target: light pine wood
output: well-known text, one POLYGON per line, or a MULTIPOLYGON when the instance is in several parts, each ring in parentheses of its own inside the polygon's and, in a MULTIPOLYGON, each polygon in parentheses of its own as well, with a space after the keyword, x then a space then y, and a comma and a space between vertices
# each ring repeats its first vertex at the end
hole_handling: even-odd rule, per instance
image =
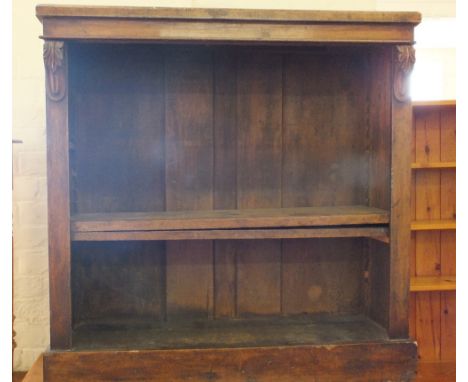
MULTIPOLYGON (((456 291, 441 293, 441 361, 456 361, 456 291)), ((446 161, 456 161, 456 108, 449 108, 440 110, 441 132, 441 160, 446 161)), ((445 170, 441 172, 441 219, 456 219, 456 171, 454 170, 445 170)), ((441 231, 441 275, 456 275, 456 231, 441 231)))
POLYGON ((411 223, 411 231, 423 231, 438 230, 436 231, 443 230, 452 230, 456 229, 456 220, 418 220, 411 223))
POLYGON ((456 107, 456 100, 432 100, 430 101, 415 101, 412 103, 414 111, 421 110, 431 108, 435 109, 439 109, 447 107, 456 107))
POLYGON ((456 359, 456 291, 449 291, 441 294, 441 361, 449 361, 454 362, 456 359))
POLYGON ((412 163, 411 168, 414 169, 445 169, 443 168, 451 169, 456 168, 456 162, 436 162, 434 163, 412 163))
POLYGON ((441 327, 440 312, 441 307, 440 300, 440 292, 419 292, 416 297, 416 336, 418 344, 418 353, 421 361, 426 362, 431 362, 440 360, 441 327))
POLYGON ((411 291, 413 291, 410 301, 410 334, 418 341, 420 357, 423 362, 455 361, 455 291, 456 287, 455 252, 456 207, 455 202, 455 125, 456 101, 436 102, 419 103, 412 105, 415 117, 413 167, 419 167, 418 171, 413 171, 413 179, 414 185, 412 194, 413 206, 412 224, 413 238, 411 291))
MULTIPOLYGON (((420 358, 424 361, 440 360, 440 292, 423 292, 416 294, 416 335, 419 345, 418 350, 420 358)), ((415 221, 425 220, 427 224, 421 223, 419 228, 430 228, 434 221, 440 220, 440 170, 422 170, 415 173, 416 189, 415 207, 416 211, 415 221)), ((436 109, 430 109, 421 116, 415 114, 415 161, 425 163, 440 162, 440 112, 436 109)), ((418 231, 415 236, 416 244, 416 267, 415 272, 417 277, 424 276, 440 276, 440 231, 418 231)), ((412 224, 412 229, 416 227, 412 224)))
POLYGON ((410 283, 410 290, 413 292, 442 291, 450 291, 456 289, 456 276, 419 276, 417 277, 412 277, 410 283))
POLYGON ((31 367, 27 374, 26 375, 22 380, 22 382, 43 382, 43 355, 41 354, 31 367))

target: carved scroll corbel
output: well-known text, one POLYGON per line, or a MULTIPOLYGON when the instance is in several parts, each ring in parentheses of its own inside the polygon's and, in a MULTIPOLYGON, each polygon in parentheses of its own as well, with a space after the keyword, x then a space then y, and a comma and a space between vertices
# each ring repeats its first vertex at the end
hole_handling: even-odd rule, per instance
POLYGON ((43 55, 46 73, 46 93, 48 98, 53 101, 59 101, 64 98, 66 91, 66 87, 64 55, 64 45, 63 41, 45 41, 43 49, 43 55))
POLYGON ((396 46, 395 62, 394 83, 393 85, 394 89, 394 95, 397 100, 401 102, 405 102, 409 100, 409 78, 413 68, 415 61, 415 51, 412 45, 402 45, 400 46, 396 46))

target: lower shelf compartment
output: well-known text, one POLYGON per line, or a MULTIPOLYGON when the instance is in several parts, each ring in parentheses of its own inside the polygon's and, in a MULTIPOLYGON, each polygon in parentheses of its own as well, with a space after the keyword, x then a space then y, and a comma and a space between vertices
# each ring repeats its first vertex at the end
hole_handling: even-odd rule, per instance
POLYGON ((189 322, 176 322, 147 325, 141 323, 132 325, 116 322, 103 324, 96 322, 81 325, 74 330, 73 345, 73 350, 112 349, 173 349, 272 346, 303 345, 314 345, 378 341, 388 339, 386 330, 370 319, 361 315, 347 315, 345 316, 306 316, 290 318, 275 318, 220 320, 200 320, 189 322))

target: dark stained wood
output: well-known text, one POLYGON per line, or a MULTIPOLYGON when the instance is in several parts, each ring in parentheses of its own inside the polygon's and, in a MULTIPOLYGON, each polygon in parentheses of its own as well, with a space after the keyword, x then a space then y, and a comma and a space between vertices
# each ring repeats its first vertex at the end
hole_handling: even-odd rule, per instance
MULTIPOLYGON (((455 362, 439 362, 429 363, 419 362, 418 365, 415 380, 417 382, 438 382, 442 381, 449 382, 456 382, 456 366, 455 362)), ((40 364, 36 361, 33 368, 27 373, 29 378, 27 382, 43 382, 43 373, 42 360, 43 356, 41 354, 40 359, 40 363, 41 369, 36 369, 36 366, 40 364)), ((22 372, 13 372, 13 382, 21 382, 25 376, 26 373, 22 372)))
POLYGON ((50 341, 52 349, 68 349, 71 344, 72 309, 71 302, 71 281, 70 216, 69 164, 68 105, 68 64, 67 45, 59 41, 54 42, 45 42, 44 57, 46 72, 46 81, 47 158, 48 206, 49 263, 50 323, 50 341))
POLYGON ((368 300, 366 305, 366 309, 370 317, 384 327, 388 328, 390 318, 389 314, 390 290, 390 247, 387 245, 369 239, 368 244, 368 267, 367 265, 368 275, 367 296, 368 300))
POLYGON ((316 313, 356 313, 362 310, 362 297, 361 285, 363 272, 362 268, 363 242, 355 239, 339 240, 321 239, 323 240, 283 240, 282 284, 282 313, 286 315, 291 314, 316 313))
POLYGON ((385 44, 406 43, 413 44, 413 24, 397 24, 377 23, 370 25, 355 23, 335 23, 325 24, 321 22, 313 23, 304 22, 298 27, 288 22, 270 23, 259 22, 257 23, 229 21, 209 22, 193 20, 189 22, 174 20, 169 23, 164 20, 102 19, 98 21, 84 17, 73 20, 58 18, 45 18, 43 22, 44 36, 49 39, 77 39, 83 41, 96 41, 109 40, 129 42, 135 40, 145 41, 202 42, 208 41, 214 43, 298 43, 309 44, 325 42, 330 43, 352 43, 357 44, 380 43, 385 44))
MULTIPOLYGON (((237 208, 281 208, 282 108, 282 56, 275 53, 262 54, 258 52, 237 58, 237 126, 238 130, 237 153, 237 208)), ((270 240, 248 241, 238 243, 237 264, 237 315, 254 314, 280 314, 280 292, 281 242, 270 240)))
MULTIPOLYGON (((392 121, 391 106, 392 94, 386 90, 392 87, 392 49, 387 47, 380 47, 369 53, 368 61, 368 88, 369 96, 372 101, 372 106, 369 111, 368 127, 369 141, 369 159, 368 202, 370 206, 390 210, 391 155, 392 149, 392 121)), ((369 240, 367 246, 367 267, 368 276, 365 281, 364 288, 366 295, 366 310, 371 317, 385 327, 389 327, 390 275, 390 253, 389 246, 369 240)))
POLYGON ((59 16, 70 17, 100 17, 119 18, 194 19, 210 20, 214 19, 223 20, 278 21, 308 21, 327 22, 331 21, 340 22, 352 22, 375 23, 379 22, 388 23, 419 23, 422 17, 416 12, 377 12, 355 11, 351 12, 341 11, 282 10, 254 9, 184 8, 152 7, 136 7, 128 6, 124 7, 108 6, 82 6, 38 5, 36 9, 36 14, 39 18, 59 16))
MULTIPOLYGON (((174 48, 165 56, 166 122, 166 208, 169 211, 211 209, 213 206, 213 105, 212 56, 203 51, 180 48, 174 48)), ((166 244, 167 313, 168 319, 189 315, 208 317, 213 316, 213 243, 209 241, 171 242, 166 244)))
POLYGON ((213 349, 133 351, 47 352, 44 358, 45 381, 53 382, 65 380, 71 382, 86 380, 92 382, 114 381, 116 377, 131 381, 185 381, 189 376, 195 381, 227 380, 234 381, 285 382, 312 379, 339 382, 344 380, 352 382, 364 381, 377 382, 385 380, 408 382, 413 379, 416 366, 416 344, 409 341, 389 341, 344 345, 314 346, 265 347, 238 349, 213 349))
POLYGON ((283 136, 282 207, 367 205, 368 169, 369 161, 367 149, 368 143, 366 104, 365 54, 352 53, 320 54, 292 54, 285 57, 283 80, 283 136), (339 97, 333 96, 340 93, 339 97))
POLYGON ((392 74, 391 55, 392 53, 390 48, 379 48, 369 54, 369 62, 368 67, 369 79, 368 83, 369 91, 369 96, 372 101, 372 107, 369 111, 368 130, 370 137, 368 196, 369 198, 369 206, 384 209, 390 209, 391 154, 392 146, 391 123, 392 125, 391 102, 391 95, 385 89, 391 87, 392 74))
POLYGON ((98 45, 72 45, 70 50, 71 62, 70 77, 73 91, 70 96, 71 111, 70 120, 72 179, 72 213, 160 211, 165 209, 164 87, 163 59, 161 50, 141 45, 133 46, 97 44, 98 45))
MULTIPOLYGON (((142 231, 82 232, 72 233, 72 240, 77 241, 127 240, 207 240, 216 239, 220 240, 233 239, 270 239, 293 238, 350 237, 369 237, 386 242, 388 242, 389 232, 388 227, 382 226, 368 226, 336 227, 314 228, 256 229, 194 230, 142 231)), ((225 244, 218 242, 216 246, 225 244)))
POLYGON ((165 323, 157 324, 151 321, 129 322, 123 319, 116 319, 112 322, 91 321, 76 328, 73 335, 73 350, 116 349, 126 349, 130 347, 137 349, 173 349, 214 348, 260 346, 277 346, 307 344, 329 344, 378 341, 388 340, 387 331, 365 316, 349 315, 304 315, 292 318, 285 318, 281 317, 227 320, 214 320, 172 321, 165 323))
MULTIPOLYGON (((392 101, 392 132, 391 181, 390 252, 390 262, 389 267, 390 271, 389 284, 390 295, 389 304, 389 335, 393 338, 408 338, 408 305, 410 265, 409 259, 410 243, 410 216, 411 156, 412 119, 412 109, 407 95, 402 95, 397 99, 394 94, 392 101)), ((399 77, 395 77, 395 71, 404 70, 405 74, 404 80, 408 81, 412 66, 411 58, 401 55, 401 50, 393 49, 393 55, 394 75, 393 86, 402 86, 395 82, 399 77)), ((408 88, 403 85, 404 90, 408 88)))
POLYGON ((216 318, 234 318, 237 314, 237 302, 236 304, 237 294, 237 247, 236 243, 230 240, 216 240, 214 243, 214 249, 215 253, 214 260, 214 314, 216 318))
MULTIPOLYGON (((261 227, 283 227, 324 226, 375 224, 389 223, 389 215, 387 211, 363 206, 311 207, 285 208, 269 208, 261 206, 262 201, 254 200, 259 204, 258 208, 251 207, 235 210, 216 210, 190 211, 188 206, 181 211, 177 211, 142 213, 121 213, 89 214, 77 215, 72 218, 72 229, 76 232, 111 231, 165 230, 203 229, 256 228, 261 227)), ((245 179, 246 185, 238 188, 245 188, 246 192, 239 191, 239 198, 246 199, 255 194, 253 183, 265 181, 261 179, 245 179)), ((262 186, 271 193, 275 184, 266 184, 262 186)), ((206 199, 205 206, 212 202, 209 195, 206 199)), ((167 203, 175 203, 173 194, 167 203)), ((255 176, 266 177, 263 171, 262 175, 255 176)), ((182 194, 183 185, 179 186, 182 194)), ((256 160, 252 158, 248 160, 256 160)))
MULTIPOLYGON (((68 199, 58 210, 66 228, 65 245, 72 243, 71 288, 70 283, 70 253, 53 261, 64 272, 54 290, 72 301, 73 341, 64 346, 71 354, 51 353, 45 367, 47 380, 215 380, 252 381, 291 380, 410 380, 414 371, 415 345, 408 340, 409 218, 411 116, 406 84, 415 57, 411 44, 419 14, 409 14, 163 9, 38 6, 46 40, 47 92, 50 102, 70 104, 70 116, 65 116, 62 154, 70 154, 56 171, 68 199), (65 39, 70 49, 70 88, 62 87, 61 45, 65 39), (52 361, 76 356, 76 364, 60 369, 52 361), (90 368, 73 369, 87 358, 90 368), (100 372, 91 364, 100 361, 100 372)), ((448 186, 440 193, 449 194, 455 181, 448 178, 448 186)), ((444 205, 445 214, 454 214, 454 205, 444 205)))
POLYGON ((41 5, 36 8, 36 13, 44 26, 44 34, 46 38, 77 39, 141 40, 164 41, 173 40, 189 41, 226 41, 275 42, 343 42, 366 43, 372 42, 389 43, 413 43, 413 26, 420 22, 421 17, 419 13, 355 12, 306 11, 213 9, 109 7, 65 7, 41 5))
MULTIPOLYGON (((214 53, 214 150, 214 209, 236 209, 237 205, 237 63, 237 56, 235 51, 229 50, 219 50, 214 53)), ((232 318, 236 316, 236 266, 237 260, 236 243, 228 240, 215 240, 214 245, 214 317, 219 318, 232 318)), ((229 233, 220 230, 218 238, 231 238, 229 233)), ((244 232, 244 237, 250 234, 254 235, 253 231, 244 232)), ((236 234, 242 234, 237 230, 236 234)), ((210 230, 213 234, 215 230, 210 230)))
POLYGON ((86 321, 94 319, 110 320, 114 317, 142 317, 156 321, 165 319, 165 279, 163 266, 165 247, 164 242, 121 242, 88 242, 74 243, 72 250, 72 269, 73 323, 75 327, 86 321))

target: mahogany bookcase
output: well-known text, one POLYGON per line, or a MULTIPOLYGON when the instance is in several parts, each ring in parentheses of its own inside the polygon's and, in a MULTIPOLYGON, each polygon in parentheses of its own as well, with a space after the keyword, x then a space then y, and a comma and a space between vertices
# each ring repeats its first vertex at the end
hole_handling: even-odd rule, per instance
POLYGON ((57 6, 37 6, 37 15, 43 24, 47 103, 51 348, 43 360, 46 381, 186 381, 411 381, 416 365, 416 344, 408 338, 408 321, 412 112, 407 83, 414 61, 413 30, 420 20, 419 13, 349 12, 57 6))

